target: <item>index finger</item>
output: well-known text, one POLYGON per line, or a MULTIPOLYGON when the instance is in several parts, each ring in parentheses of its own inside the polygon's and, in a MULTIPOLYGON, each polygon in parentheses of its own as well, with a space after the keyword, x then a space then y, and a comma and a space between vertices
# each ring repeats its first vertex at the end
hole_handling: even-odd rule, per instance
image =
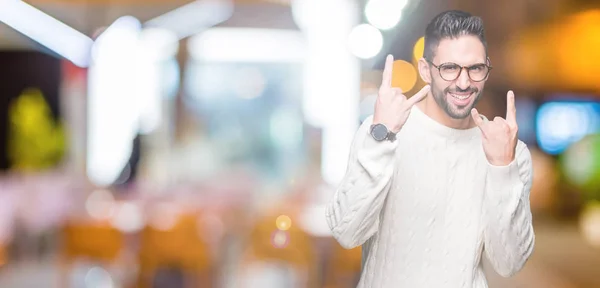
POLYGON ((408 105, 412 107, 414 105, 420 101, 427 96, 427 94, 430 90, 430 86, 428 85, 426 85, 418 92, 407 100, 408 105))
POLYGON ((516 114, 515 99, 514 92, 512 91, 508 91, 507 96, 507 108, 506 119, 509 124, 517 125, 516 124, 516 114))
POLYGON ((382 82, 381 86, 384 87, 391 87, 392 85, 392 74, 394 58, 390 53, 386 58, 385 66, 383 71, 382 82))

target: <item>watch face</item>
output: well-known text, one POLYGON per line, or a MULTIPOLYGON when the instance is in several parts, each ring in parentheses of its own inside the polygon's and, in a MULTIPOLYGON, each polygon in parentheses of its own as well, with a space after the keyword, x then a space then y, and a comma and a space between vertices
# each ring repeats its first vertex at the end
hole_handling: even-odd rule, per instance
POLYGON ((373 126, 371 133, 374 139, 378 141, 382 141, 386 139, 387 138, 388 132, 387 128, 382 124, 377 124, 373 126))

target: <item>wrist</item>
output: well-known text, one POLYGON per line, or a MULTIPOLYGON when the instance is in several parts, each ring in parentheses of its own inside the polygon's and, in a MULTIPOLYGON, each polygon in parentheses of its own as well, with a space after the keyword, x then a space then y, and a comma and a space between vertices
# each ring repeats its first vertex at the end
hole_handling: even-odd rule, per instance
POLYGON ((512 159, 507 158, 499 159, 488 158, 488 163, 493 166, 502 167, 510 165, 514 160, 514 158, 512 159))
POLYGON ((385 126, 390 132, 397 133, 401 130, 402 126, 403 125, 394 124, 384 121, 374 119, 372 125, 380 124, 385 126))

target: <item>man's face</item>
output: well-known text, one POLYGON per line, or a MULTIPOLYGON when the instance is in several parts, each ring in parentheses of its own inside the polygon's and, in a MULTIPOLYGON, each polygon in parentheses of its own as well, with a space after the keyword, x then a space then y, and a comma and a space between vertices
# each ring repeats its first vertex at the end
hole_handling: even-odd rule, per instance
POLYGON ((480 98, 487 78, 482 81, 477 82, 470 78, 467 69, 449 69, 447 64, 452 63, 457 64, 462 67, 472 67, 470 74, 476 81, 481 79, 476 77, 477 73, 485 73, 480 70, 482 66, 477 64, 487 64, 486 52, 483 44, 476 36, 467 35, 454 39, 445 39, 440 42, 434 57, 431 62, 442 69, 443 76, 437 68, 430 64, 431 90, 433 96, 437 104, 444 110, 446 114, 455 119, 463 119, 470 116, 470 111, 476 104, 480 98), (452 81, 452 75, 460 72, 459 77, 452 81))

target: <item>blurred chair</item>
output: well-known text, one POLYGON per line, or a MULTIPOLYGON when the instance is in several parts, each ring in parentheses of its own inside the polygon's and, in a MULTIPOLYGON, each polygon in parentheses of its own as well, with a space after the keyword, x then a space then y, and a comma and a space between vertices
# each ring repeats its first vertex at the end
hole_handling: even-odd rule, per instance
MULTIPOLYGON (((267 277, 273 276, 279 278, 283 281, 290 279, 296 279, 299 286, 287 286, 295 284, 287 283, 285 287, 295 288, 298 287, 318 287, 318 270, 317 252, 312 239, 310 235, 296 225, 292 224, 287 230, 279 230, 276 223, 276 219, 281 214, 275 213, 269 215, 260 219, 254 226, 251 231, 242 261, 241 271, 242 284, 240 288, 257 287, 255 286, 248 286, 250 281, 262 276, 267 277), (293 275, 283 276, 275 276, 272 274, 286 274, 285 268, 291 269, 293 275), (253 266, 261 269, 272 270, 270 271, 264 271, 252 270, 253 266), (248 275, 249 270, 256 275, 248 275)), ((269 284, 267 285, 274 285, 277 283, 269 284)), ((253 284, 256 285, 265 285, 263 284, 253 284)))
POLYGON ((72 266, 76 260, 83 259, 92 261, 107 267, 117 263, 125 245, 125 235, 120 231, 112 226, 111 223, 103 221, 88 221, 86 222, 67 222, 62 230, 61 269, 60 282, 60 287, 69 287, 68 281, 72 266))
POLYGON ((332 240, 330 253, 325 270, 325 287, 330 288, 349 288, 357 286, 361 271, 362 255, 362 248, 358 247, 353 249, 345 249, 334 240, 332 240))
POLYGON ((153 280, 161 269, 177 270, 182 271, 185 276, 185 283, 186 287, 214 287, 215 281, 213 273, 215 269, 211 253, 211 249, 205 240, 201 236, 200 224, 198 220, 199 216, 195 213, 186 213, 178 215, 172 226, 161 229, 148 224, 141 233, 140 248, 138 257, 140 269, 138 279, 138 287, 152 287, 153 280))

